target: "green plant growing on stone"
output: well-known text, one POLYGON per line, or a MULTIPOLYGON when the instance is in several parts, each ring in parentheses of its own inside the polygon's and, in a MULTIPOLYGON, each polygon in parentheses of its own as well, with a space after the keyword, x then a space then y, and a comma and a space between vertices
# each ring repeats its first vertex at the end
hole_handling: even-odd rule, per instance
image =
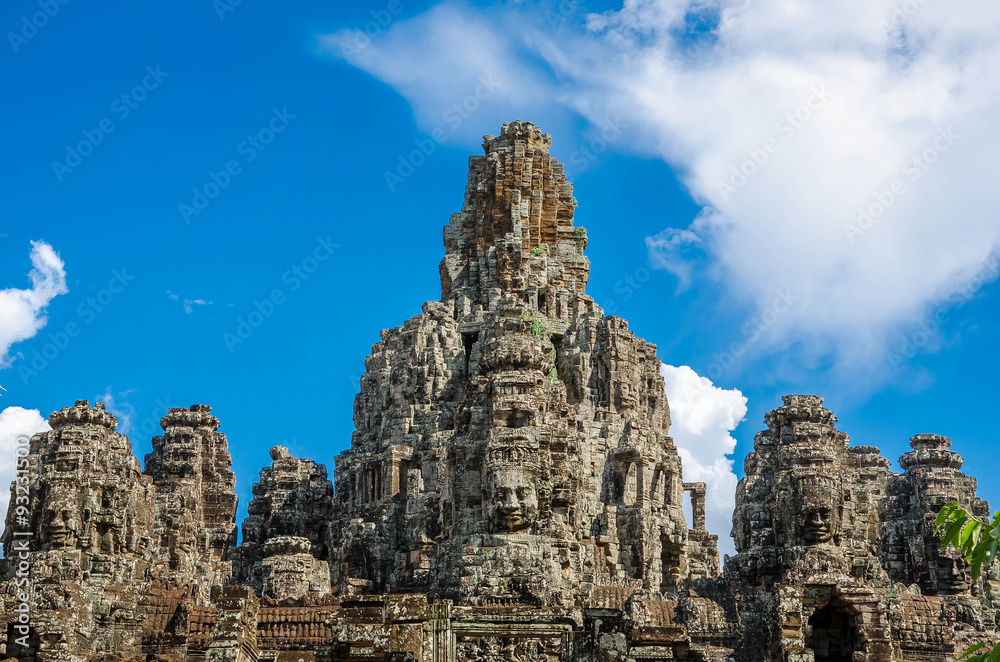
MULTIPOLYGON (((972 581, 978 580, 984 564, 988 566, 995 561, 1000 539, 1000 511, 995 512, 991 522, 984 522, 956 502, 950 502, 941 509, 936 520, 936 526, 942 539, 942 551, 952 545, 961 552, 971 568, 972 581)), ((988 644, 980 642, 967 649, 957 660, 963 660, 967 662, 1000 662, 1000 643, 990 649, 988 644)))
POLYGON ((534 313, 529 314, 527 313, 522 313, 519 319, 531 322, 531 335, 534 337, 541 337, 547 333, 547 330, 534 313))
POLYGON ((546 251, 545 247, 541 246, 533 247, 530 252, 532 256, 538 256, 545 255, 546 251))
POLYGON ((579 205, 578 200, 574 197, 571 198, 571 203, 574 208, 575 209, 579 207, 579 205))
MULTIPOLYGON (((553 365, 553 367, 548 376, 553 379, 558 379, 559 377, 557 365, 557 352, 554 347, 549 353, 549 358, 553 365)), ((549 335, 551 340, 552 335, 550 331, 549 335)))

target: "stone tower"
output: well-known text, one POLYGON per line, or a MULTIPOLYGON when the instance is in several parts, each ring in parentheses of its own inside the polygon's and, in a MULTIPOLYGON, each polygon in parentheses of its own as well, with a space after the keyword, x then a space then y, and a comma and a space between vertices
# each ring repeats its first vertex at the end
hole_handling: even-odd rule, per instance
POLYGON ((145 473, 152 477, 156 492, 156 512, 155 536, 169 563, 162 570, 164 584, 175 587, 198 584, 202 603, 208 600, 208 591, 212 585, 227 583, 232 573, 231 563, 228 559, 236 543, 236 527, 234 523, 237 501, 235 493, 235 476, 231 469, 232 461, 225 435, 217 431, 220 424, 208 405, 195 405, 189 408, 172 408, 160 421, 165 435, 153 438, 153 451, 146 456, 145 473))
POLYGON ((271 598, 301 597, 309 593, 319 597, 330 593, 330 579, 327 546, 334 486, 327 478, 326 468, 310 460, 295 458, 285 446, 275 446, 269 451, 274 464, 260 471, 260 482, 253 486, 253 498, 248 507, 248 516, 243 524, 243 538, 240 550, 241 581, 253 587, 258 594, 271 598), (287 575, 289 582, 278 578, 287 575))
POLYGON ((469 605, 566 606, 585 603, 603 592, 674 592, 682 579, 718 575, 716 541, 706 536, 691 538, 682 511, 683 483, 679 458, 669 434, 670 417, 655 347, 633 335, 622 318, 607 317, 585 292, 589 272, 585 229, 573 226, 575 200, 560 163, 549 155, 550 137, 529 123, 515 121, 484 141, 485 156, 472 157, 463 208, 444 229, 445 255, 440 265, 442 301, 424 304, 423 313, 384 333, 367 360, 355 406, 356 431, 350 449, 338 457, 331 548, 340 552, 332 561, 333 586, 341 594, 419 591, 469 605))
POLYGON ((736 653, 743 660, 775 660, 879 662, 915 659, 946 662, 970 644, 996 631, 997 568, 988 569, 977 583, 971 581, 964 562, 953 548, 942 554, 933 521, 944 503, 958 501, 981 516, 988 516, 989 505, 975 497, 976 481, 959 472, 963 459, 948 449, 952 440, 937 435, 921 434, 911 439, 913 449, 899 460, 906 473, 893 474, 890 463, 875 446, 851 446, 847 434, 835 428, 837 419, 818 396, 785 395, 783 406, 766 414, 767 429, 756 435, 754 451, 745 458, 746 477, 738 484, 733 534, 738 554, 727 563, 726 575, 736 595, 745 635, 736 653))
MULTIPOLYGON (((32 437, 22 494, 27 493, 30 529, 19 524, 13 507, 8 511, 4 539, 5 558, 27 559, 27 584, 4 590, 3 612, 11 613, 17 594, 30 592, 29 632, 20 632, 12 623, 4 629, 7 657, 41 655, 40 659, 73 659, 59 656, 72 651, 87 651, 107 655, 119 649, 139 649, 144 626, 138 605, 147 585, 148 561, 157 546, 152 534, 155 514, 153 481, 143 474, 127 437, 116 432, 118 420, 99 402, 92 409, 89 402, 82 400, 49 416, 50 431, 32 437), (29 540, 30 554, 21 557, 19 540, 29 540), (17 640, 26 633, 31 646, 18 645, 17 640), (31 532, 29 538, 14 537, 17 530, 31 532)), ((16 504, 16 488, 11 503, 16 504)))

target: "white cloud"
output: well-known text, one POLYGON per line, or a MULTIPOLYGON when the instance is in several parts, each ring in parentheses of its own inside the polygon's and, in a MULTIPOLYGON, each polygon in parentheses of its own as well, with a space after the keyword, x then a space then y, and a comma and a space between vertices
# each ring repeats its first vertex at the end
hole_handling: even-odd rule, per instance
MULTIPOLYGON (((195 305, 202 306, 210 305, 214 302, 201 299, 185 299, 182 300, 185 313, 192 314, 195 305)), ((180 295, 168 290, 166 293, 167 297, 176 301, 181 301, 180 295)))
POLYGON ((109 385, 106 389, 104 394, 97 396, 96 400, 105 403, 106 410, 112 414, 117 418, 118 422, 117 432, 127 435, 132 432, 136 414, 134 406, 128 401, 128 396, 137 390, 133 388, 123 392, 118 392, 116 397, 112 392, 112 387, 109 385))
POLYGON ((184 309, 187 314, 193 313, 193 306, 197 305, 202 306, 209 305, 213 302, 200 299, 196 299, 192 300, 186 299, 184 301, 184 309))
POLYGON ((672 419, 671 434, 682 460, 685 482, 703 482, 707 483, 706 504, 706 521, 709 531, 719 536, 720 553, 734 555, 735 549, 730 535, 737 482, 732 460, 728 456, 734 452, 737 442, 730 434, 747 414, 747 400, 738 389, 726 390, 717 387, 707 378, 701 376, 688 366, 677 367, 663 364, 661 368, 672 419))
POLYGON ((12 345, 32 337, 48 323, 44 312, 51 300, 57 296, 68 292, 64 264, 58 255, 48 243, 41 241, 33 242, 30 257, 33 267, 29 274, 31 285, 29 289, 8 288, 0 291, 0 354, 7 354, 12 345))
MULTIPOLYGON (((408 21, 399 21, 348 61, 393 86, 411 102, 420 125, 427 132, 476 71, 498 71, 518 82, 504 91, 511 119, 550 114, 553 106, 572 109, 596 125, 617 116, 628 129, 617 146, 670 162, 703 211, 696 220, 650 240, 651 259, 678 276, 681 286, 694 277, 724 283, 727 302, 757 313, 780 291, 793 290, 798 301, 755 346, 758 351, 787 346, 789 337, 806 356, 831 355, 837 367, 881 364, 883 352, 901 328, 918 321, 974 276, 1000 245, 1000 189, 994 185, 994 155, 1000 151, 1000 39, 1000 3, 971 0, 958 9, 948 3, 859 0, 827 3, 775 0, 626 0, 621 10, 588 17, 585 28, 573 17, 551 32, 540 6, 503 4, 481 10, 447 2, 408 21), (710 33, 691 29, 692 16, 707 17, 710 33)), ((476 116, 476 128, 497 131, 476 116)))
POLYGON ((10 497, 10 485, 16 476, 17 438, 25 436, 29 437, 38 432, 46 431, 51 428, 38 410, 30 410, 14 406, 10 406, 0 412, 0 511, 5 517, 10 497))
POLYGON ((396 22, 371 39, 356 28, 345 28, 332 34, 317 36, 319 52, 342 59, 392 86, 412 102, 418 120, 427 133, 443 141, 456 138, 480 142, 484 133, 498 133, 500 121, 509 121, 527 109, 541 111, 548 88, 545 75, 523 57, 511 57, 514 52, 526 57, 531 49, 523 42, 531 33, 498 29, 495 15, 470 11, 457 4, 443 3, 412 19, 396 22), (400 57, 409 61, 401 64, 400 57))

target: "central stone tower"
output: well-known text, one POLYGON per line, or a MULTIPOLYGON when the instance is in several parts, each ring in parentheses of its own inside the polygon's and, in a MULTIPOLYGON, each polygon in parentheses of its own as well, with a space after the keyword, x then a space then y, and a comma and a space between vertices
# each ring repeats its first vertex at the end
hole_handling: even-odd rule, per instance
POLYGON ((440 265, 442 297, 400 327, 385 331, 369 357, 355 406, 353 445, 336 459, 334 512, 329 549, 338 551, 330 561, 334 592, 342 596, 418 592, 459 605, 561 607, 618 603, 637 593, 674 593, 685 579, 718 576, 717 539, 703 530, 689 531, 681 508, 685 487, 699 494, 703 486, 683 484, 680 459, 669 435, 670 416, 655 346, 632 335, 623 319, 606 316, 585 291, 589 275, 585 229, 572 225, 576 202, 560 163, 549 155, 550 137, 528 122, 504 124, 500 137, 485 136, 485 155, 472 157, 463 208, 444 229, 445 255, 440 265))

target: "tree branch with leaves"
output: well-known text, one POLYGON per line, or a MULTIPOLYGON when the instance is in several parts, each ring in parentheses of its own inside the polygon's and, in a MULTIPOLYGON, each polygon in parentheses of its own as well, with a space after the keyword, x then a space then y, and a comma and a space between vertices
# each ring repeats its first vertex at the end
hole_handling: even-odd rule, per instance
MULTIPOLYGON (((943 507, 936 519, 936 529, 942 539, 942 551, 952 545, 961 552, 970 567, 973 581, 979 580, 984 565, 989 566, 995 561, 1000 541, 1000 511, 994 513, 992 520, 988 522, 983 521, 955 502, 950 502, 943 507)), ((968 662, 1000 662, 1000 643, 990 649, 988 644, 980 642, 967 649, 957 660, 968 662)))

